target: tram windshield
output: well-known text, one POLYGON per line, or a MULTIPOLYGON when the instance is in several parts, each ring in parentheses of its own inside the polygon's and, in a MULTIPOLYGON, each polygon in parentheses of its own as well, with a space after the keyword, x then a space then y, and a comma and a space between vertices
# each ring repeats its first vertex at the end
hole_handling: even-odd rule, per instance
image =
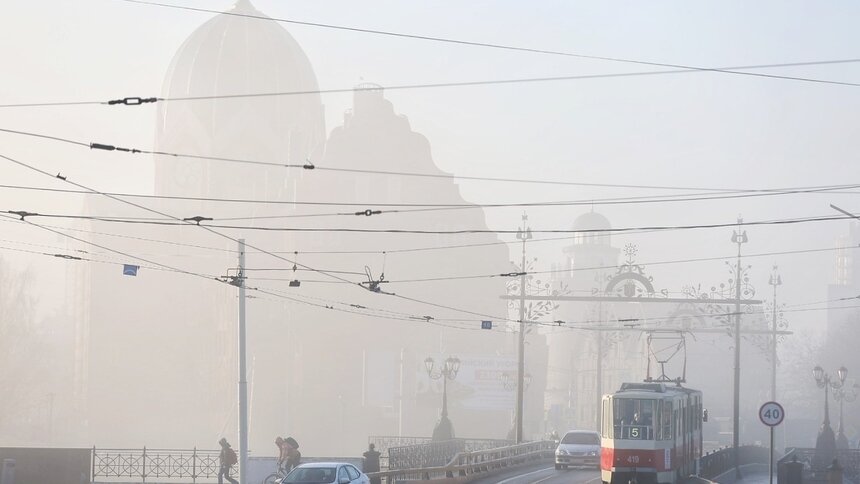
POLYGON ((659 421, 658 401, 653 399, 614 398, 613 403, 613 438, 618 439, 645 440, 655 440, 655 434, 660 433, 659 421))

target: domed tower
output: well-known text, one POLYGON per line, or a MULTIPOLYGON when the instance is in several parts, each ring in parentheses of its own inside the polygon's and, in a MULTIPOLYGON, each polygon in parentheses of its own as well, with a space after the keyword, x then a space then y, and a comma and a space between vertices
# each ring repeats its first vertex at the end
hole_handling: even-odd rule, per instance
MULTIPOLYGON (((570 331, 551 334, 549 341, 549 367, 546 400, 548 407, 548 425, 559 431, 572 427, 593 427, 596 408, 596 395, 601 393, 602 379, 597 370, 596 355, 603 352, 599 347, 598 333, 584 335, 579 332, 570 331)), ((567 288, 576 296, 589 296, 602 293, 610 275, 615 272, 620 250, 611 245, 611 224, 606 217, 592 210, 577 217, 572 227, 575 232, 572 245, 563 249, 566 257, 562 266, 552 266, 557 272, 553 284, 559 284, 567 288)), ((562 302, 554 318, 569 321, 601 321, 608 317, 612 310, 612 304, 592 302, 562 302)))
POLYGON ((563 249, 568 256, 569 268, 581 273, 571 275, 572 282, 576 289, 583 289, 590 290, 596 287, 602 288, 605 281, 595 281, 596 276, 613 270, 618 261, 619 249, 611 246, 611 224, 606 217, 592 210, 576 218, 573 224, 573 228, 576 232, 573 239, 573 245, 563 249), (601 270, 584 270, 592 268, 608 268, 601 270))
MULTIPOLYGON (((302 163, 322 152, 325 139, 324 112, 319 94, 170 101, 170 99, 318 90, 317 80, 308 58, 295 40, 279 23, 269 20, 247 0, 239 0, 229 12, 214 17, 196 29, 177 51, 166 74, 162 94, 167 101, 159 104, 156 146, 159 151, 230 158, 239 158, 285 163, 302 163), (258 18, 238 16, 231 13, 251 15, 258 18)), ((295 182, 288 182, 289 171, 276 167, 267 168, 214 161, 157 156, 155 162, 156 192, 161 195, 242 197, 290 200, 295 182)))
MULTIPOLYGON (((235 429, 236 289, 210 280, 143 268, 133 280, 105 265, 91 267, 81 298, 87 302, 82 314, 78 393, 86 402, 90 437, 101 445, 131 446, 150 441, 162 446, 191 447, 215 429, 235 429), (169 408, 170 412, 146 412, 154 407, 169 408)), ((308 58, 290 34, 278 23, 267 18, 246 0, 239 0, 229 12, 215 16, 196 29, 177 51, 167 71, 156 121, 156 150, 183 154, 302 164, 324 150, 325 130, 322 103, 318 94, 216 99, 211 96, 318 90, 317 81, 308 58), (261 18, 228 15, 235 12, 261 18)), ((156 195, 292 201, 301 170, 158 155, 154 158, 156 195)), ((249 304, 248 360, 251 383, 268 391, 252 394, 252 448, 263 448, 271 443, 267 429, 285 429, 289 386, 279 360, 283 342, 288 339, 282 306, 249 304)), ((237 265, 235 242, 219 239, 192 227, 141 226, 126 228, 123 235, 137 239, 125 245, 132 254, 156 253, 155 260, 194 273, 221 277, 237 265), (198 248, 170 251, 154 240, 184 243, 198 248)), ((264 204, 234 204, 166 199, 149 204, 177 217, 206 216, 216 218, 261 215, 264 204)), ((284 251, 288 243, 283 233, 249 233, 249 243, 274 251, 284 251)), ((95 211, 136 217, 142 213, 97 197, 95 211)), ((273 264, 273 258, 249 251, 247 265, 273 264)), ((96 233, 91 240, 110 246, 117 242, 96 233)))

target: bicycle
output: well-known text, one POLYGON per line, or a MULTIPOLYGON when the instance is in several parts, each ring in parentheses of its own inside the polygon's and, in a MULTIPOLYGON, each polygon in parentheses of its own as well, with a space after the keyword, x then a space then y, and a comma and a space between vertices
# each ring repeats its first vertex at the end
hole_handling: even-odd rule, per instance
POLYGON ((262 482, 262 484, 280 484, 282 479, 286 477, 287 473, 283 468, 279 466, 277 471, 267 476, 262 482))

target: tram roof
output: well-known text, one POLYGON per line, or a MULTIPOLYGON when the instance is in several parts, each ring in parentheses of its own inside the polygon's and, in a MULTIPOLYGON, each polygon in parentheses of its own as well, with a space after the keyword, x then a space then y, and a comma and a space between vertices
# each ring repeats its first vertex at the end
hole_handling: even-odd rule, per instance
POLYGON ((683 393, 687 394, 700 393, 700 391, 683 387, 679 385, 671 385, 667 386, 664 382, 630 382, 626 383, 622 383, 621 387, 616 394, 625 393, 658 393, 662 394, 683 393))

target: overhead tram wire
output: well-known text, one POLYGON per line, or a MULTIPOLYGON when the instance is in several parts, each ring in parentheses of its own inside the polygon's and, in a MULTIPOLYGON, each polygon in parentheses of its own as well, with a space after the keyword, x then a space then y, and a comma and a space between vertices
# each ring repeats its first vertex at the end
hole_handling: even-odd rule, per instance
MULTIPOLYGON (((102 151, 115 151, 133 154, 146 154, 182 158, 186 158, 293 169, 312 170, 378 175, 467 180, 511 183, 540 184, 610 188, 669 190, 694 190, 703 192, 734 193, 773 193, 797 190, 833 190, 857 188, 858 184, 814 186, 761 189, 751 189, 648 185, 597 183, 550 180, 540 180, 429 173, 330 167, 315 165, 309 162, 302 164, 289 164, 258 160, 190 154, 134 148, 120 147, 111 144, 79 141, 57 136, 10 129, 0 127, 0 132, 16 135, 40 138, 102 151)), ((329 205, 370 206, 388 206, 388 204, 345 204, 329 203, 329 205)), ((480 207, 509 206, 531 206, 526 204, 487 204, 480 207)), ((443 204, 442 207, 474 207, 476 204, 461 204, 447 205, 443 204)), ((202 200, 219 200, 196 197, 175 197, 179 199, 202 200)), ((422 207, 435 208, 441 205, 423 203, 422 207)), ((301 202, 289 202, 285 201, 281 204, 296 204, 301 202)), ((577 204, 589 203, 585 201, 576 201, 577 204)), ((692 194, 689 196, 697 196, 702 194, 692 194)))
MULTIPOLYGON (((621 323, 625 324, 643 322, 671 321, 673 317, 662 317, 660 318, 639 318, 596 320, 543 322, 539 321, 529 321, 525 323, 547 326, 558 327, 560 322, 565 325, 562 329, 581 330, 594 330, 598 328, 583 326, 569 326, 573 324, 592 325, 599 323, 621 323)), ((196 276, 223 283, 224 281, 197 273, 183 270, 135 256, 118 250, 69 235, 60 231, 49 229, 35 223, 27 221, 28 224, 80 242, 85 244, 90 245, 131 258, 133 260, 142 260, 159 266, 169 271, 196 276)), ((787 309, 782 312, 803 312, 833 309, 847 309, 860 308, 860 304, 856 306, 840 306, 836 308, 807 308, 787 309)), ((406 297, 401 297, 404 299, 462 312, 468 312, 459 309, 406 297)), ((730 312, 709 314, 702 317, 714 318, 729 317, 737 314, 730 312)), ((433 323, 437 319, 414 316, 411 320, 433 323)), ((744 315, 769 315, 769 311, 763 310, 761 311, 743 312, 744 315)), ((497 318, 496 320, 502 322, 519 322, 506 318, 497 318)), ((288 297, 283 298, 308 304, 307 302, 288 297)), ((657 328, 637 328, 643 331, 657 328)), ((249 290, 259 291, 259 288, 250 287, 249 290)), ((54 256, 53 254, 40 253, 39 255, 54 256)), ((375 316, 387 319, 394 319, 384 316, 375 316)), ((11 216, 0 214, 5 219, 11 216)), ((459 319, 455 321, 470 321, 472 320, 459 319)), ((457 329, 472 329, 470 328, 453 327, 457 329)), ((358 313, 370 316, 375 315, 364 313, 358 313)), ((482 314, 474 311, 475 316, 482 314)), ((279 297, 283 297, 278 294, 270 294, 279 297)), ((447 321, 443 317, 440 321, 447 321)), ((638 329, 632 326, 633 330, 638 329)))
MULTIPOLYGON (((423 278, 385 280, 384 282, 394 284, 445 281, 505 277, 511 274, 499 273, 486 274, 451 276, 453 275, 423 278)), ((753 258, 804 254, 856 249, 860 249, 860 245, 828 247, 752 253, 743 256, 753 258)), ((704 262, 734 259, 736 255, 719 256, 651 261, 636 261, 637 265, 650 267, 655 266, 704 262)), ((526 271, 524 275, 540 275, 610 269, 617 269, 618 265, 604 265, 564 269, 533 271, 526 271)), ((230 253, 235 254, 235 250, 180 243, 160 240, 135 237, 129 237, 135 240, 140 240, 230 253)), ((58 250, 69 250, 65 248, 6 239, 0 239, 1 242, 58 250)), ((290 267, 261 267, 259 268, 245 268, 246 271, 307 271, 307 269, 294 269, 290 267)), ((248 277, 248 279, 258 280, 287 282, 293 280, 286 278, 258 277, 248 277)), ((860 296, 825 300, 806 304, 818 304, 856 299, 860 296)), ((61 230, 79 231, 101 235, 123 237, 123 235, 66 228, 61 230)), ((358 275, 364 275, 364 272, 324 269, 328 272, 358 275)), ((2 215, 10 220, 0 220, 0 222, 25 223, 17 218, 9 215, 2 215)), ((309 252, 295 251, 284 251, 283 253, 305 255, 309 252)), ((91 252, 76 249, 77 252, 92 255, 98 255, 91 252)), ((341 282, 339 281, 309 281, 303 278, 302 282, 341 282)), ((392 253, 390 251, 368 252, 371 254, 392 253)), ((569 237, 553 238, 548 240, 563 240, 569 237)), ((41 225, 45 227, 61 229, 55 226, 41 225)), ((532 241, 547 241, 544 239, 533 239, 532 241)), ((500 242, 496 244, 508 244, 505 242, 500 242)), ((193 257, 187 254, 182 257, 193 257)))
POLYGON ((859 86, 860 84, 790 76, 784 76, 745 72, 732 68, 711 68, 671 63, 648 61, 616 57, 585 54, 575 52, 517 46, 486 42, 482 42, 382 30, 315 22, 240 13, 228 11, 224 12, 216 10, 169 4, 144 0, 118 0, 122 2, 199 12, 248 18, 268 21, 351 32, 442 43, 484 48, 585 59, 677 69, 688 71, 707 72, 809 82, 859 86))
MULTIPOLYGON (((226 238, 230 237, 210 229, 222 229, 275 232, 342 233, 376 233, 414 235, 456 235, 479 234, 516 234, 518 230, 501 229, 497 230, 487 229, 425 230, 419 229, 328 227, 272 227, 195 223, 189 219, 177 218, 152 209, 148 209, 171 220, 141 220, 56 214, 46 214, 34 212, 7 210, 6 213, 29 217, 68 218, 113 223, 175 227, 195 226, 203 228, 226 238)), ((531 229, 531 233, 560 234, 568 234, 572 235, 590 233, 609 234, 648 231, 657 232, 684 230, 709 229, 744 226, 790 225, 803 223, 822 222, 852 219, 855 217, 841 215, 826 215, 783 219, 703 224, 673 225, 659 225, 630 227, 583 229, 531 229)), ((263 250, 254 248, 291 263, 292 261, 263 250)), ((11 159, 1 154, 0 158, 11 159)), ((124 201, 135 206, 139 205, 124 201)), ((306 267, 314 271, 318 270, 306 267)))
MULTIPOLYGON (((152 265, 144 268, 152 270, 160 270, 193 276, 224 284, 230 284, 214 276, 185 270, 112 248, 70 235, 60 230, 56 230, 30 221, 24 220, 26 224, 79 242, 88 245, 120 255, 134 261, 143 261, 152 265)), ((60 254, 52 254, 22 249, 0 247, 0 249, 31 253, 44 256, 53 257, 67 261, 80 261, 122 265, 124 264, 97 260, 81 257, 67 257, 60 254)), ((397 318, 364 312, 349 311, 345 312, 355 312, 362 315, 387 319, 399 319, 425 322, 436 325, 435 318, 430 318, 413 315, 408 318, 397 318)), ((272 293, 260 288, 246 287, 252 291, 258 291, 281 298, 315 306, 320 306, 291 297, 272 293)), ((8 215, 0 214, 1 218, 12 218, 8 215)), ((386 312, 372 308, 364 308, 373 311, 386 312)), ((457 329, 469 329, 452 326, 445 325, 457 329)), ((408 313, 400 313, 405 315, 408 313)))
MULTIPOLYGON (((687 68, 655 71, 597 74, 489 80, 396 85, 384 87, 388 91, 494 85, 519 84, 584 80, 620 78, 673 74, 693 73, 706 71, 721 72, 777 68, 842 64, 860 62, 860 59, 841 59, 835 60, 752 65, 722 67, 711 69, 691 69, 687 68)), ((48 107, 96 105, 121 105, 132 106, 160 102, 174 102, 222 99, 235 99, 292 96, 297 95, 321 95, 373 90, 377 88, 352 87, 354 88, 341 88, 261 93, 241 93, 225 95, 165 98, 153 97, 146 98, 134 97, 104 101, 38 102, 0 104, 0 108, 48 107)), ((816 79, 769 75, 774 78, 851 86, 858 86, 860 83, 854 83, 816 79)), ((753 73, 737 72, 737 74, 756 75, 753 73)))
MULTIPOLYGON (((777 192, 751 193, 732 195, 722 195, 682 198, 667 198, 640 200, 628 200, 600 203, 602 205, 628 204, 669 203, 696 201, 724 200, 731 199, 804 194, 823 194, 846 193, 839 190, 860 188, 860 185, 840 185, 830 187, 801 189, 789 189, 777 192)), ((379 210, 371 211, 374 215, 391 214, 406 214, 463 209, 478 209, 508 207, 561 207, 591 205, 599 204, 597 202, 584 200, 567 202, 538 202, 514 204, 485 204, 465 205, 457 207, 442 207, 434 208, 379 210)), ((369 215, 370 209, 364 211, 348 212, 293 214, 284 215, 229 217, 207 216, 205 221, 214 222, 249 221, 328 217, 345 217, 350 218, 369 215)), ((38 214, 47 217, 96 220, 111 222, 147 222, 172 221, 168 218, 133 217, 102 215, 82 215, 38 214)), ((860 194, 860 192, 846 192, 853 194, 860 194)))
MULTIPOLYGON (((81 184, 71 181, 64 177, 60 179, 64 182, 85 190, 88 190, 96 194, 100 194, 108 198, 161 216, 168 217, 185 224, 199 227, 222 238, 238 243, 239 239, 230 236, 215 230, 211 227, 204 225, 192 223, 151 208, 120 198, 110 196, 81 184)), ((339 275, 325 272, 287 258, 253 245, 245 243, 245 246, 276 258, 336 280, 340 280, 366 290, 371 290, 359 283, 355 283, 339 275)), ((58 179, 54 175, 41 169, 0 153, 0 157, 12 163, 51 178, 58 179)), ((411 298, 413 302, 439 307, 442 306, 431 302, 411 298)), ((445 306, 446 309, 471 314, 480 314, 472 311, 445 306)), ((387 293, 389 295, 408 300, 406 296, 387 293)), ((493 318, 499 321, 513 321, 506 318, 493 318)), ((26 217, 21 216, 22 220, 26 217)))
MULTIPOLYGON (((357 250, 303 251, 299 250, 287 251, 271 251, 275 253, 303 255, 379 255, 444 250, 452 250, 504 245, 506 246, 514 242, 502 241, 417 247, 397 249, 393 248, 381 250, 357 250)), ((73 231, 141 241, 176 246, 230 253, 236 254, 236 250, 223 248, 184 243, 172 241, 125 235, 108 232, 62 227, 63 230, 69 230, 73 231)), ((553 242, 569 240, 569 236, 540 238, 531 239, 529 243, 546 242, 553 242)), ((618 236, 654 233, 661 232, 656 230, 643 230, 626 232, 614 235, 618 236)), ((806 252, 806 250, 787 252, 762 253, 761 255, 780 255, 806 252)), ((0 222, 15 223, 24 223, 17 218, 10 220, 0 220, 0 222)), ((45 226, 59 229, 60 227, 45 225, 45 226)), ((250 251, 246 253, 264 253, 250 251)), ((836 250, 840 248, 821 250, 836 250)), ((847 246, 846 249, 855 247, 847 246)), ((536 272, 528 272, 532 275, 536 272)), ((650 263, 643 263, 644 266, 650 263)))
MULTIPOLYGON (((601 266, 580 267, 576 268, 504 273, 499 273, 455 276, 443 276, 423 278, 386 280, 385 283, 392 284, 431 282, 445 282, 463 280, 518 277, 522 275, 541 275, 612 269, 618 269, 619 265, 605 265, 601 266)), ((834 247, 767 252, 761 253, 745 254, 744 257, 754 258, 758 257, 792 255, 825 252, 852 249, 860 249, 860 246, 843 246, 841 247, 834 247)), ((652 261, 636 261, 636 265, 645 267, 715 261, 735 259, 736 255, 652 261)), ((286 282, 291 279, 264 277, 251 277, 256 280, 277 281, 286 282)), ((835 300, 822 301, 819 303, 834 301, 850 300, 860 298, 860 295, 855 297, 843 298, 835 300)), ((292 270, 289 268, 276 268, 271 270, 285 271, 292 270)))

